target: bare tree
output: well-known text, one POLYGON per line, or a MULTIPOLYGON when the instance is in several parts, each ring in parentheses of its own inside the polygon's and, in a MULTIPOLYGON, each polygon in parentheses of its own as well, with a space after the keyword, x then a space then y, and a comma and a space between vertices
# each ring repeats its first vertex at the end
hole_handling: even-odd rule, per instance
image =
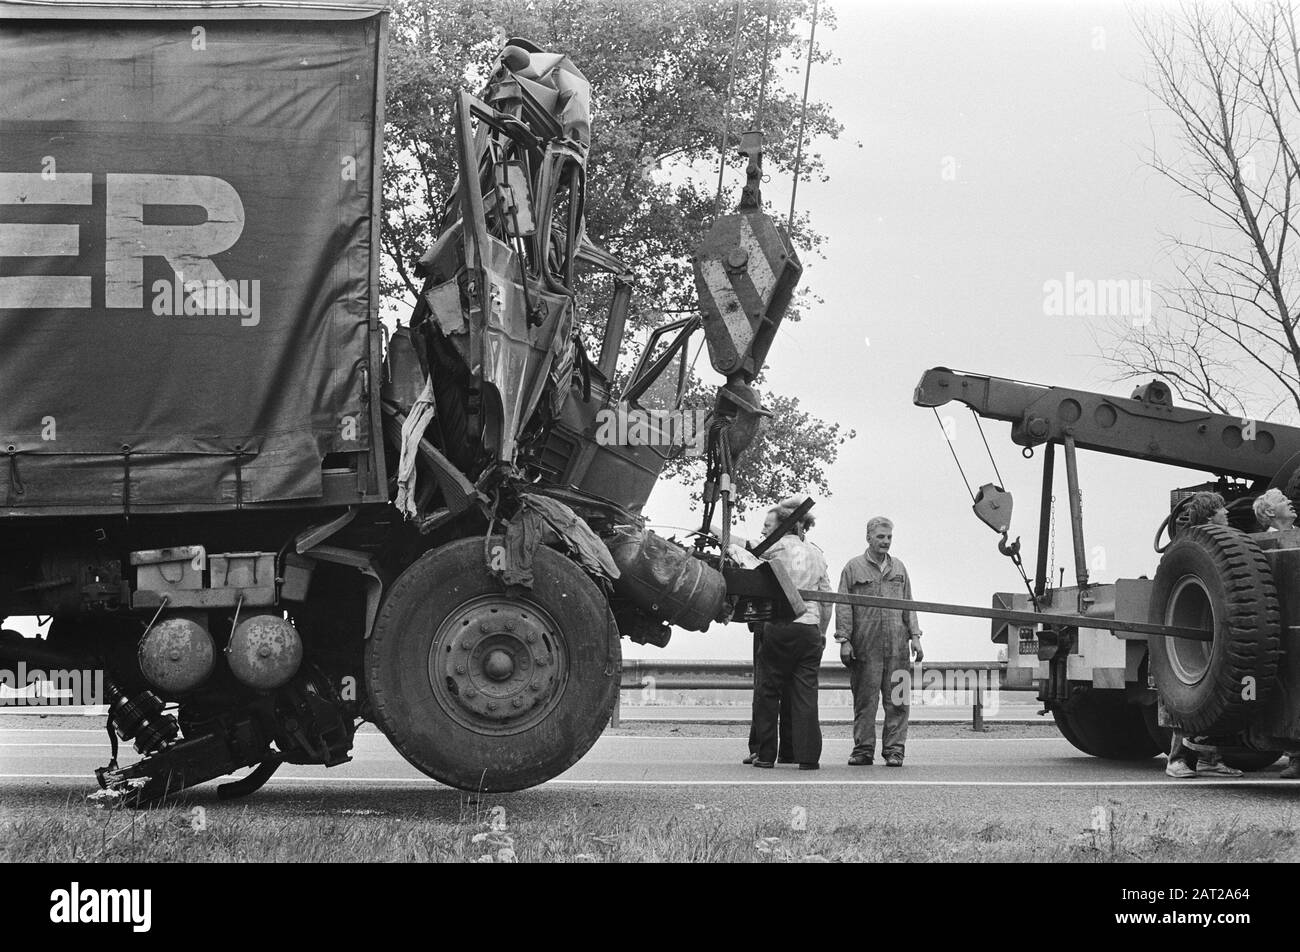
POLYGON ((1293 297, 1298 270, 1300 207, 1300 47, 1295 8, 1285 0, 1237 5, 1190 3, 1177 7, 1144 8, 1135 19, 1149 56, 1147 87, 1165 108, 1168 126, 1154 131, 1172 134, 1179 148, 1153 147, 1152 168, 1207 210, 1201 235, 1173 237, 1180 279, 1158 295, 1164 306, 1157 315, 1119 329, 1104 353, 1124 378, 1155 374, 1166 379, 1183 399, 1242 417, 1300 417, 1300 340, 1296 336, 1300 305, 1293 297))

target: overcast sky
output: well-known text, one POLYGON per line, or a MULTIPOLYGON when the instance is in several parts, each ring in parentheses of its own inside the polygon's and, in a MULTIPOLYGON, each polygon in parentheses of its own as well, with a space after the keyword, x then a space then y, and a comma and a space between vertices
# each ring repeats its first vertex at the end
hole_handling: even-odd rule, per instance
MULTIPOLYGON (((1141 82, 1146 60, 1125 5, 1117 3, 943 3, 838 1, 838 30, 819 34, 841 61, 813 71, 812 96, 831 104, 846 131, 825 150, 830 183, 800 185, 798 200, 829 239, 825 259, 807 260, 804 281, 826 300, 798 324, 784 324, 769 355, 771 388, 798 396, 809 412, 858 431, 829 474, 833 494, 816 505, 819 523, 810 536, 828 554, 833 584, 846 561, 863 550, 867 518, 884 513, 895 520, 894 553, 908 565, 916 598, 987 606, 992 592, 1024 590, 1011 562, 996 552, 997 535, 977 520, 934 415, 911 404, 912 391, 925 368, 940 366, 1128 396, 1134 384, 1115 383, 1093 340, 1110 320, 1046 315, 1044 283, 1055 280, 1159 280, 1172 274, 1167 235, 1193 229, 1202 215, 1194 202, 1179 196, 1144 164, 1162 115, 1141 82)), ((1169 489, 1204 481, 1202 473, 1080 452, 1086 542, 1097 582, 1154 572, 1152 535, 1167 509, 1169 489)), ((1011 535, 1022 535, 1028 569, 1032 573, 1042 453, 1027 461, 1010 439, 1009 424, 983 423, 1006 486, 1017 499, 1011 535)), ((987 621, 923 615, 928 656, 943 661, 995 658, 987 621)), ((663 651, 624 643, 627 657, 748 658, 751 636, 739 625, 678 633, 663 651)), ((957 448, 974 486, 995 479, 969 410, 951 404, 957 448)), ((653 522, 695 526, 684 490, 662 484, 646 509, 653 522)), ((1063 467, 1058 460, 1056 565, 1074 580, 1063 467)), ((778 208, 788 201, 789 184, 774 177, 764 193, 778 208)), ((757 536, 762 512, 746 519, 741 530, 757 536)))

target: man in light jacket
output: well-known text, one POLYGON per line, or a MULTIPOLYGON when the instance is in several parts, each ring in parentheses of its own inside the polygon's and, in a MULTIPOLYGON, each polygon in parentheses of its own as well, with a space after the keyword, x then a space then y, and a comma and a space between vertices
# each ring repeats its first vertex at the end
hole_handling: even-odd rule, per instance
MULTIPOLYGON (((915 612, 838 604, 835 640, 840 643, 840 659, 849 669, 854 705, 854 747, 848 762, 852 766, 871 765, 874 760, 877 705, 883 701, 885 712, 882 748, 886 766, 899 767, 903 764, 910 708, 911 664, 922 660, 921 635, 915 612)), ((912 588, 907 569, 899 559, 891 556, 893 522, 880 515, 867 522, 867 551, 851 559, 840 574, 839 593, 912 599, 912 588)))

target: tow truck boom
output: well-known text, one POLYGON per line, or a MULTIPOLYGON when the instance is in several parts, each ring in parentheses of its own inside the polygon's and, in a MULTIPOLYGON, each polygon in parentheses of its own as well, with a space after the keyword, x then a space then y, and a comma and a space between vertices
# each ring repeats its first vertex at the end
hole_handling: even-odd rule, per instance
POLYGON ((914 392, 914 405, 935 408, 956 400, 972 408, 980 417, 1013 423, 1012 440, 1020 446, 1030 447, 1072 439, 1078 448, 1212 472, 1218 475, 1268 481, 1288 477, 1300 464, 1300 428, 1218 414, 1203 409, 1173 406, 1169 386, 1157 379, 1138 387, 1129 398, 961 372, 939 367, 925 371, 914 392))

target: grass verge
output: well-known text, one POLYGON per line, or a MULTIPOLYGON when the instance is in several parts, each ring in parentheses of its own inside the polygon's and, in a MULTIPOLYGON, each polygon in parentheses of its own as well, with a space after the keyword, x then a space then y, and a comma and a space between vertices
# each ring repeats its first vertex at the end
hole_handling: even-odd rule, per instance
POLYGON ((1300 860, 1296 829, 1257 825, 1235 819, 1195 828, 1176 814, 1127 813, 1099 806, 1087 831, 1032 831, 998 822, 956 823, 950 821, 821 823, 794 807, 787 821, 758 821, 705 803, 673 808, 635 808, 617 813, 583 808, 543 819, 506 818, 503 809, 463 800, 458 818, 411 817, 377 809, 298 809, 291 815, 269 815, 250 806, 180 804, 143 812, 70 801, 54 811, 0 810, 0 862, 694 862, 862 862, 901 861, 1110 863, 1115 862, 1272 862, 1300 860))

